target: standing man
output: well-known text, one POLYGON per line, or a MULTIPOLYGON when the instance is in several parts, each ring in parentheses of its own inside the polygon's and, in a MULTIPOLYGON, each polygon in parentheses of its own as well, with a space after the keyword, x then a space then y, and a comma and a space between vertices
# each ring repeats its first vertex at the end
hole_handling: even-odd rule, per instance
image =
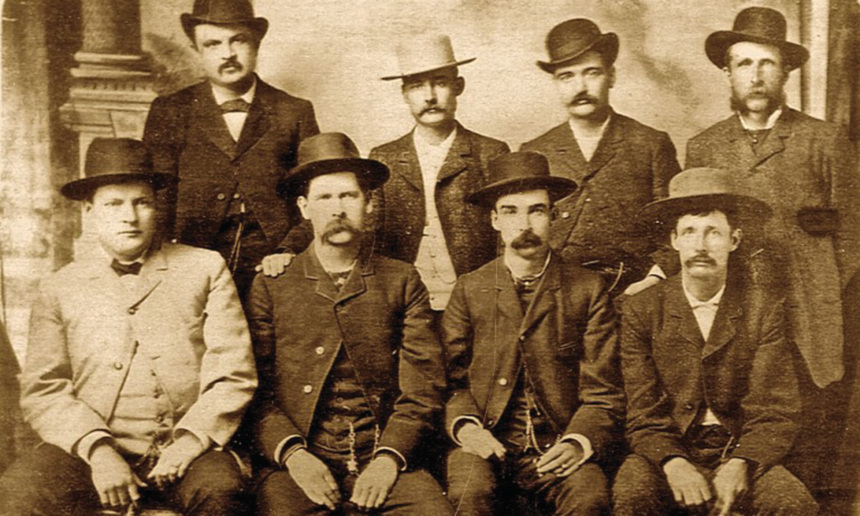
POLYGON ((709 36, 704 47, 711 62, 725 72, 731 86, 731 104, 735 113, 696 136, 688 143, 687 160, 689 167, 716 167, 732 170, 748 183, 749 192, 772 206, 775 214, 762 229, 767 238, 765 251, 752 260, 760 279, 782 290, 786 298, 790 340, 799 351, 808 373, 801 376, 806 425, 798 443, 796 463, 789 465, 812 488, 825 487, 833 461, 829 460, 841 435, 834 420, 845 404, 837 387, 824 389, 842 378, 844 372, 843 355, 842 290, 857 270, 860 254, 858 178, 851 144, 840 127, 810 117, 786 106, 784 87, 791 71, 800 67, 809 56, 805 47, 786 41, 786 21, 778 11, 753 6, 738 13, 732 31, 718 31, 709 36))
POLYGON ((324 133, 306 140, 299 149, 299 165, 291 174, 286 188, 297 198, 302 215, 311 222, 315 240, 281 276, 275 278, 259 275, 252 286, 248 312, 263 385, 255 421, 258 447, 273 467, 263 475, 258 490, 259 514, 319 514, 340 510, 444 516, 452 511, 439 485, 421 465, 421 445, 433 431, 441 413, 445 382, 441 347, 430 327, 431 317, 426 290, 413 266, 377 255, 364 235, 366 218, 374 209, 368 194, 387 180, 389 172, 382 163, 360 158, 354 143, 341 133, 324 133))
POLYGON ((685 508, 695 514, 727 515, 746 514, 817 515, 818 506, 804 485, 781 465, 799 430, 801 403, 791 346, 786 337, 784 299, 778 293, 749 281, 735 255, 742 241, 742 227, 763 223, 771 212, 766 203, 742 194, 729 171, 699 168, 686 170, 671 180, 669 198, 648 204, 641 215, 645 222, 671 230, 671 244, 680 259, 682 273, 625 301, 621 337, 622 366, 628 403, 627 434, 632 452, 617 474, 613 490, 613 513, 622 516, 661 516, 685 508))
POLYGON ((603 273, 614 295, 624 293, 632 283, 642 280, 627 292, 632 293, 656 282, 663 274, 659 267, 651 268, 655 260, 649 256, 658 249, 635 225, 635 214, 646 203, 665 197, 669 179, 680 171, 675 149, 668 135, 615 112, 610 106, 609 93, 615 82, 614 63, 618 53, 619 41, 615 33, 602 34, 596 24, 586 19, 572 19, 559 24, 550 31, 546 44, 550 60, 537 63, 544 71, 551 74, 560 98, 569 115, 567 121, 522 146, 522 150, 541 152, 548 158, 553 175, 573 180, 580 186, 575 194, 558 202, 559 218, 553 226, 550 243, 567 261, 603 273))
POLYGON ((160 500, 188 515, 243 515, 242 480, 236 458, 225 449, 255 391, 257 380, 247 325, 229 272, 218 253, 175 244, 157 245, 154 240, 157 221, 154 191, 168 186, 176 176, 152 172, 152 162, 141 141, 123 139, 95 139, 87 151, 85 178, 68 183, 60 190, 67 198, 84 202, 84 223, 96 232, 98 247, 43 281, 32 311, 29 345, 22 376, 22 406, 25 418, 44 442, 11 466, 0 482, 0 515, 91 514, 101 505, 124 511, 141 497, 160 500))
POLYGON ((296 217, 287 200, 279 196, 279 188, 287 172, 295 163, 295 154, 300 141, 319 132, 311 102, 296 98, 265 83, 254 74, 260 43, 268 28, 267 19, 255 17, 249 0, 195 0, 192 13, 184 13, 181 18, 183 29, 192 42, 207 77, 206 81, 154 101, 145 127, 144 140, 152 153, 157 171, 177 176, 181 180, 177 186, 168 190, 169 213, 166 219, 168 237, 187 244, 219 251, 228 263, 241 297, 245 296, 255 273, 254 268, 286 235, 296 217))
POLYGON ((451 395, 446 407, 446 428, 457 447, 448 455, 449 496, 459 515, 521 514, 521 509, 503 511, 502 499, 505 492, 524 495, 544 514, 568 515, 605 514, 609 506, 608 480, 598 464, 611 457, 617 442, 624 406, 617 355, 614 314, 601 276, 568 263, 549 249, 553 203, 575 191, 576 184, 568 179, 550 175, 547 159, 536 153, 518 151, 490 162, 488 184, 468 199, 491 210, 492 227, 499 232, 504 243, 504 255, 459 279, 442 321, 451 395))
MULTIPOLYGON (((478 267, 494 258, 497 253, 496 234, 489 225, 487 210, 464 202, 465 196, 483 186, 486 180, 486 165, 492 159, 510 150, 505 143, 469 131, 456 121, 457 100, 465 88, 465 79, 459 75, 458 66, 472 62, 474 58, 458 61, 455 57, 449 37, 424 35, 405 40, 398 48, 400 74, 383 77, 383 81, 402 79, 402 95, 416 123, 414 130, 401 138, 373 149, 369 157, 386 165, 391 170, 391 177, 375 197, 377 224, 375 248, 384 255, 414 264, 429 291, 431 307, 438 316, 445 307, 457 277, 478 267)), ((287 245, 293 253, 301 251, 303 246, 287 245)))

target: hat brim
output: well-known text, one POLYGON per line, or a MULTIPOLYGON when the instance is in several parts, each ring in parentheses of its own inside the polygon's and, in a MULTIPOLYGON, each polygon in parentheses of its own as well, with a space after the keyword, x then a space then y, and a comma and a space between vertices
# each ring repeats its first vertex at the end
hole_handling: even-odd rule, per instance
POLYGON ((296 197, 303 195, 302 188, 312 179, 322 175, 339 172, 353 172, 372 189, 377 188, 386 182, 389 176, 389 169, 382 162, 361 158, 338 158, 311 162, 296 167, 284 181, 281 190, 281 196, 288 198, 296 197))
POLYGON ((200 24, 227 25, 240 24, 249 26, 257 35, 258 40, 262 40, 268 30, 269 24, 267 18, 258 17, 242 20, 226 20, 210 19, 193 16, 189 13, 183 13, 180 17, 181 24, 186 35, 193 43, 194 39, 194 27, 200 24))
POLYGON ((728 48, 739 42, 749 42, 777 46, 782 50, 784 63, 792 70, 801 67, 809 58, 809 52, 804 46, 791 42, 762 37, 734 31, 717 31, 708 36, 705 43, 705 51, 710 61, 716 66, 721 69, 726 67, 725 59, 728 48))
POLYGON ((547 190, 551 201, 555 202, 573 193, 577 188, 577 184, 570 179, 554 176, 512 178, 490 184, 478 190, 467 196, 467 201, 473 204, 493 208, 497 199, 502 196, 518 192, 543 189, 547 190))
POLYGON ((476 58, 470 58, 464 60, 451 62, 429 68, 406 72, 399 75, 394 75, 381 77, 381 80, 387 81, 401 79, 446 68, 458 66, 470 63, 476 60, 476 58))
POLYGON ((537 61, 537 65, 544 71, 548 73, 553 73, 558 68, 576 59, 589 51, 594 50, 600 52, 605 58, 606 66, 609 67, 613 65, 617 57, 619 49, 619 39, 615 33, 609 32, 602 35, 591 44, 572 54, 566 55, 554 60, 546 61, 537 61))
POLYGON ((160 190, 178 182, 178 178, 174 175, 161 173, 117 173, 113 174, 105 174, 92 177, 84 178, 69 182, 60 188, 60 193, 64 196, 72 200, 81 201, 86 199, 99 187, 111 184, 119 184, 142 181, 150 184, 155 191, 160 190))
POLYGON ((639 212, 637 219, 642 226, 656 233, 660 233, 672 229, 670 225, 681 215, 689 213, 699 213, 717 210, 733 212, 743 223, 753 221, 765 222, 771 215, 772 211, 768 204, 756 198, 744 195, 723 193, 663 199, 646 204, 639 212))

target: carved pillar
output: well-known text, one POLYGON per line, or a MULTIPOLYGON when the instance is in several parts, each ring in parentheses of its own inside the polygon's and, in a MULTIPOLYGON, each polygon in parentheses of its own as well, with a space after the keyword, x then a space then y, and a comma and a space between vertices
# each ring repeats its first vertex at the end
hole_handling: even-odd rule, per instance
POLYGON ((96 136, 141 138, 148 108, 155 95, 152 89, 152 75, 149 70, 149 64, 141 49, 140 8, 138 0, 82 0, 81 12, 83 36, 82 48, 75 56, 78 66, 71 70, 73 81, 68 102, 60 109, 62 120, 66 125, 80 134, 80 155, 83 163, 86 149, 96 136))

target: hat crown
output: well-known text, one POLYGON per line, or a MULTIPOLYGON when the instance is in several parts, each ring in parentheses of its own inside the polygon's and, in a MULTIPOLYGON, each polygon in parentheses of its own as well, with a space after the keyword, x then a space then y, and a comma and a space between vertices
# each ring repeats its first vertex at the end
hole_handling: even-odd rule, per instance
POLYGON ((360 154, 355 144, 346 134, 331 132, 329 133, 322 133, 305 139, 300 145, 298 151, 297 166, 302 166, 307 164, 321 161, 347 159, 360 159, 360 154))
POLYGON ((254 19, 254 10, 249 0, 195 0, 191 15, 192 17, 205 22, 207 21, 217 23, 233 23, 249 21, 254 19))
POLYGON ((723 169, 707 168, 691 168, 676 175, 670 180, 668 199, 672 199, 711 195, 720 195, 724 194, 735 195, 741 195, 742 193, 739 188, 732 173, 723 169))
POLYGON ((463 65, 475 60, 472 58, 458 61, 455 57, 450 37, 446 35, 432 34, 422 34, 402 40, 397 46, 396 53, 399 69, 399 75, 383 77, 383 80, 402 78, 448 67, 463 65))
POLYGON ((590 20, 582 18, 578 18, 565 21, 553 28, 547 36, 546 47, 551 61, 556 61, 562 59, 567 56, 578 54, 581 50, 593 45, 602 35, 598 26, 590 20))
POLYGON ((142 174, 151 173, 153 169, 151 156, 141 141, 127 138, 97 138, 92 141, 87 151, 85 163, 85 178, 91 178, 105 175, 128 174, 142 174))
POLYGON ((488 184, 518 179, 528 179, 550 177, 549 163, 545 156, 535 152, 524 151, 505 154, 491 161, 488 165, 488 184))
POLYGON ((787 24, 784 17, 780 12, 770 8, 762 7, 751 7, 741 11, 736 17, 733 26, 732 31, 762 38, 782 41, 786 40, 787 28, 787 24))

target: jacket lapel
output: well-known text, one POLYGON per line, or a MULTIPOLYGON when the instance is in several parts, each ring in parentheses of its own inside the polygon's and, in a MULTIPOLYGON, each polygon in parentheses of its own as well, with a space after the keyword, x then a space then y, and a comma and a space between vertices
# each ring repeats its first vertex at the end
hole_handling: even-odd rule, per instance
POLYGON ((705 344, 701 331, 692 309, 684 293, 680 275, 668 280, 666 291, 666 313, 674 328, 674 332, 681 340, 686 345, 693 348, 698 355, 705 344))
POLYGON ((783 152, 785 149, 785 139, 789 137, 792 131, 790 122, 791 114, 787 107, 786 107, 769 134, 759 147, 755 148, 756 165, 760 164, 776 154, 783 152))
POLYGON ((367 291, 365 277, 374 274, 374 269, 371 260, 372 254, 367 248, 363 248, 357 263, 340 292, 336 302, 341 303, 345 302, 367 291))
POLYGON ((220 108, 217 104, 208 82, 203 82, 197 86, 194 93, 195 116, 196 120, 193 125, 200 128, 210 141, 232 160, 236 158, 236 143, 233 139, 222 116, 220 108))
POLYGON ((135 308, 141 304, 161 283, 168 269, 168 263, 164 251, 160 249, 156 249, 149 256, 141 268, 139 276, 139 280, 135 289, 130 294, 129 303, 127 303, 129 308, 135 308))
POLYGON ((615 155, 619 142, 623 141, 623 131, 618 119, 618 115, 612 113, 604 135, 602 137, 599 142, 592 159, 588 162, 589 176, 595 174, 605 166, 615 155))
POLYGON ((562 174, 556 174, 574 180, 578 184, 582 184, 584 178, 588 176, 589 164, 585 159, 574 136, 569 124, 565 122, 552 131, 552 141, 548 146, 555 155, 554 164, 560 164, 566 173, 562 174))
POLYGON ((457 133, 454 141, 437 176, 437 183, 440 183, 448 178, 458 174, 467 168, 467 162, 466 160, 471 153, 471 141, 467 130, 457 123, 457 133))
POLYGON ((560 289, 561 279, 556 257, 552 257, 543 277, 539 282, 533 300, 529 306, 523 319, 520 326, 520 335, 525 335, 532 327, 540 322, 544 317, 548 313, 555 309, 556 305, 556 292, 560 289))
POLYGON ((269 126, 271 99, 271 88, 257 77, 257 83, 255 97, 251 104, 238 141, 235 146, 235 157, 240 156, 254 145, 268 130, 269 126))
POLYGON ((315 294, 327 299, 332 302, 336 302, 339 294, 333 282, 328 277, 318 259, 314 250, 315 244, 312 243, 300 257, 302 259, 302 263, 304 270, 305 278, 316 283, 315 294))
POLYGON ((514 328, 519 327, 523 317, 523 315, 518 295, 516 293, 513 281, 502 257, 497 257, 491 273, 494 275, 492 282, 497 293, 496 298, 496 302, 499 313, 511 321, 514 328))
POLYGON ((737 288, 733 288, 731 284, 727 284, 725 293, 718 308, 709 338, 706 343, 702 351, 702 358, 705 359, 727 345, 735 335, 737 322, 743 314, 743 304, 740 298, 741 289, 737 288))
POLYGON ((415 149, 413 139, 414 130, 400 140, 399 150, 395 158, 395 165, 391 171, 400 175, 410 184, 420 192, 424 191, 422 178, 416 150, 415 149))

